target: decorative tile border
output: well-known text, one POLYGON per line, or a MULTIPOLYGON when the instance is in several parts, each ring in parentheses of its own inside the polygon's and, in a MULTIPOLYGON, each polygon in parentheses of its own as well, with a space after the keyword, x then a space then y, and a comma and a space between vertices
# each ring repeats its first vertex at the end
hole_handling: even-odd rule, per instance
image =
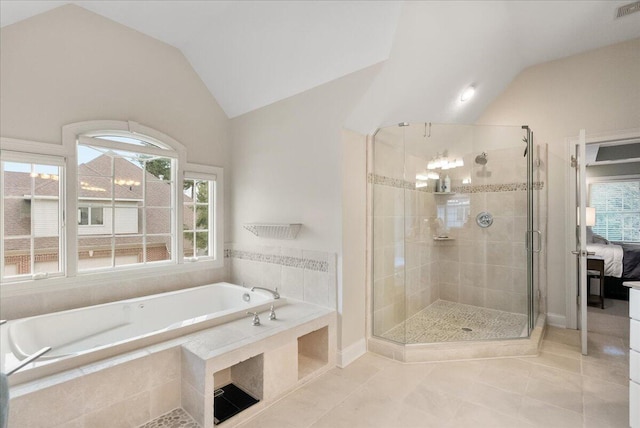
POLYGON ((283 266, 309 270, 328 273, 329 271, 329 263, 325 261, 321 261, 296 257, 285 256, 259 253, 255 252, 229 249, 225 249, 224 254, 224 258, 233 258, 253 261, 267 263, 275 264, 283 266))
MULTIPOLYGON (((488 184, 480 185, 464 185, 451 187, 453 192, 462 193, 475 193, 498 192, 527 191, 527 183, 522 182, 520 183, 488 184)), ((433 193, 433 187, 428 187, 416 188, 414 182, 388 177, 371 173, 369 173, 367 179, 368 183, 378 184, 392 187, 419 191, 429 193, 433 193)), ((544 182, 540 181, 533 182, 533 190, 542 190, 544 187, 544 182)))

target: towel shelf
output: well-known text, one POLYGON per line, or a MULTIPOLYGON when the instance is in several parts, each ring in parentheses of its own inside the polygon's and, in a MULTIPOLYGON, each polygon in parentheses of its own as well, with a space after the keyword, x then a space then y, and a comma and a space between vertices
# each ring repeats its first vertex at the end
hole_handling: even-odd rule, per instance
POLYGON ((275 224, 252 223, 248 223, 243 225, 244 228, 252 233, 256 236, 264 238, 277 239, 290 240, 295 239, 302 225, 301 223, 275 224))

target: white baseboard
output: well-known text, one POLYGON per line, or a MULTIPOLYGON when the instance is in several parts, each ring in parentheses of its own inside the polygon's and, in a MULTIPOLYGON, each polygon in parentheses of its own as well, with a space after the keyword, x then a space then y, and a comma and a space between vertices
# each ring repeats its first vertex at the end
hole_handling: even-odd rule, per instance
POLYGON ((547 325, 553 326, 555 327, 566 328, 566 316, 564 315, 550 313, 546 313, 546 321, 547 325))
POLYGON ((347 366, 361 356, 365 354, 367 350, 366 344, 366 340, 367 339, 363 338, 358 341, 341 350, 338 351, 337 356, 337 360, 336 362, 338 367, 343 368, 347 366))

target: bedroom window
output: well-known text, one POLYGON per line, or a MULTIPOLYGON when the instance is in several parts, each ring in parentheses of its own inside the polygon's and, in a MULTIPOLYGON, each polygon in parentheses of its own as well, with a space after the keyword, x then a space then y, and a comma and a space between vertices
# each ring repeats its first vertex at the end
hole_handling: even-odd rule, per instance
POLYGON ((2 253, 3 262, 1 268, 3 280, 38 279, 64 274, 63 245, 63 211, 64 161, 60 158, 38 155, 3 151, 1 166, 2 182, 1 195, 2 253))
POLYGON ((593 182, 589 188, 589 205, 596 209, 596 224, 592 229, 594 234, 600 235, 610 241, 623 242, 640 242, 640 179, 593 182))

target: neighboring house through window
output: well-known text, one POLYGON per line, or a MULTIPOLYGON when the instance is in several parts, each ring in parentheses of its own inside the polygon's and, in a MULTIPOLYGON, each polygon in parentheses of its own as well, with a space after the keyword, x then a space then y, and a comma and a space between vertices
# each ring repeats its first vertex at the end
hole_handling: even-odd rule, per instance
POLYGON ((7 152, 3 152, 1 165, 2 173, 2 229, 3 233, 2 246, 3 256, 2 277, 30 278, 37 274, 43 276, 64 274, 62 251, 64 238, 62 232, 62 208, 61 197, 64 184, 63 159, 58 158, 7 152))
POLYGON ((93 121, 69 125, 63 128, 63 146, 58 146, 3 138, 1 174, 2 276, 2 284, 56 276, 75 276, 79 274, 102 275, 123 268, 180 264, 184 261, 209 261, 211 267, 222 267, 222 206, 221 202, 222 168, 187 163, 185 147, 165 135, 133 122, 93 121), (69 159, 77 159, 71 164, 67 163, 69 159))

